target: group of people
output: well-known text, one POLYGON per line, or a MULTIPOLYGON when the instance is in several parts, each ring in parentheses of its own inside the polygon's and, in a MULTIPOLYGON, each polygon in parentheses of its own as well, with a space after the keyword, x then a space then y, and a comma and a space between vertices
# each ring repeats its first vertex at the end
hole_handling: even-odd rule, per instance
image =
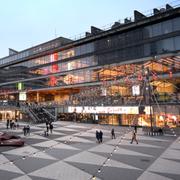
MULTIPOLYGON (((96 130, 96 138, 98 143, 102 143, 103 139, 103 133, 100 129, 100 131, 96 130)), ((112 139, 115 139, 116 138, 115 133, 114 127, 111 131, 111 135, 112 139)))
POLYGON ((26 126, 24 126, 23 129, 24 136, 29 135, 30 135, 30 126, 28 125, 26 126))
POLYGON ((96 130, 96 138, 98 143, 102 143, 103 139, 103 132, 101 130, 99 131, 96 130))
POLYGON ((44 131, 44 136, 49 136, 49 130, 52 135, 53 127, 53 126, 52 122, 50 122, 46 121, 46 127, 44 131))
POLYGON ((16 118, 15 121, 7 119, 6 126, 7 129, 11 128, 9 129, 14 129, 19 127, 19 124, 16 118))
MULTIPOLYGON (((99 131, 96 130, 96 138, 98 143, 102 143, 103 139, 103 132, 101 130, 99 131)), ((132 145, 133 141, 137 141, 136 142, 138 145, 137 137, 136 139, 137 130, 137 126, 135 123, 134 128, 134 129, 132 133, 132 138, 130 143, 131 143, 132 145)), ((111 131, 111 137, 112 139, 116 139, 115 131, 113 127, 111 131)))

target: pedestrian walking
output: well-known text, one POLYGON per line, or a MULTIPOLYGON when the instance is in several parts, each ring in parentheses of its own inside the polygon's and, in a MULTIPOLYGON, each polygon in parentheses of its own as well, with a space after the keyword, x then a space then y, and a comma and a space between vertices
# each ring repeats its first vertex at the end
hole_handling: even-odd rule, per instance
POLYGON ((135 133, 137 133, 137 123, 136 125, 135 123, 134 128, 135 133))
POLYGON ((16 128, 19 128, 18 118, 16 116, 15 121, 16 128))
POLYGON ((13 129, 13 123, 11 119, 10 122, 10 129, 13 129))
POLYGON ((99 134, 99 133, 96 129, 96 135, 97 143, 100 143, 99 134))
POLYGON ((136 134, 135 129, 132 134, 132 139, 130 143, 132 144, 134 140, 135 140, 138 145, 137 137, 136 139, 136 134))
POLYGON ((6 127, 8 130, 9 128, 10 120, 8 119, 7 118, 6 127))
POLYGON ((99 133, 99 138, 101 144, 103 140, 103 132, 101 130, 99 133))
POLYGON ((114 127, 111 131, 111 133, 112 139, 116 139, 115 134, 114 127))
POLYGON ((47 133, 47 128, 45 128, 44 131, 44 135, 45 137, 49 136, 48 131, 47 133))
POLYGON ((31 126, 27 125, 26 130, 28 135, 30 135, 30 127, 31 126))
POLYGON ((53 126, 51 122, 49 126, 50 130, 50 131, 52 135, 53 126))
POLYGON ((46 125, 47 133, 49 132, 49 125, 48 121, 46 121, 46 125))
POLYGON ((27 127, 25 126, 24 125, 23 130, 24 136, 28 135, 27 134, 27 127))

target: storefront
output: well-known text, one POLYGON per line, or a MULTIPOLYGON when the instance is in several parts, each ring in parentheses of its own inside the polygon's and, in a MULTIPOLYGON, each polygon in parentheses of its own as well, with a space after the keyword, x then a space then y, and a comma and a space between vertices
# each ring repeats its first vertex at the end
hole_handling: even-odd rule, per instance
POLYGON ((3 109, 5 110, 0 109, 0 121, 6 121, 7 119, 14 120, 15 120, 16 116, 18 119, 22 119, 22 115, 19 110, 13 109, 11 107, 11 110, 9 109, 10 110, 6 109, 7 110, 3 109))
POLYGON ((81 122, 86 122, 91 121, 95 123, 113 125, 132 125, 136 124, 140 126, 151 126, 151 120, 153 126, 163 127, 166 126, 172 127, 176 127, 180 125, 180 118, 179 113, 180 109, 176 106, 161 106, 157 107, 155 106, 151 109, 152 117, 152 119, 150 115, 150 107, 145 105, 144 110, 144 114, 140 114, 138 106, 126 106, 122 107, 118 106, 106 107, 102 106, 90 107, 87 106, 83 107, 79 106, 73 107, 72 106, 65 109, 67 111, 66 113, 76 114, 76 119, 74 120, 78 120, 81 122), (163 110, 165 109, 166 111, 163 110))

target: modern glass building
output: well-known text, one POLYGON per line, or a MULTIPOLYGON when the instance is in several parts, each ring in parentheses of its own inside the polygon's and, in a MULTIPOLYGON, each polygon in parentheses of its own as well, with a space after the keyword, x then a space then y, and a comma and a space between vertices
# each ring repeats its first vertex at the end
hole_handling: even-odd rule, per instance
MULTIPOLYGON (((154 9, 151 15, 146 16, 137 11, 134 11, 134 19, 125 18, 123 22, 116 22, 106 30, 104 30, 91 26, 91 32, 86 32, 84 37, 74 40, 62 37, 57 38, 50 41, 19 52, 9 48, 9 56, 0 59, 0 101, 1 105, 0 115, 0 119, 7 119, 7 115, 13 117, 20 114, 22 109, 16 108, 14 102, 19 105, 23 102, 31 104, 35 103, 44 107, 44 111, 50 110, 56 113, 54 115, 62 120, 69 120, 107 124, 122 125, 128 125, 134 123, 141 125, 150 125, 165 126, 163 125, 175 126, 179 125, 180 121, 180 15, 180 9, 179 5, 173 7, 167 4, 164 8, 158 9, 154 9)), ((38 118, 35 111, 30 115, 38 118)))

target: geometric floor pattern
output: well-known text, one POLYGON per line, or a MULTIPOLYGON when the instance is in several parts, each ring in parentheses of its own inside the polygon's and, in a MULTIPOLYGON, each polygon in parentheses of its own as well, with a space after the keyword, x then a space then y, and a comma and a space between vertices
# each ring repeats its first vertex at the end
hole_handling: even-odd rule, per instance
MULTIPOLYGON (((168 180, 172 179, 176 180, 180 180, 180 141, 179 137, 169 136, 145 136, 139 128, 137 138, 140 144, 130 144, 130 141, 132 133, 132 128, 128 127, 114 127, 116 135, 116 139, 111 139, 111 133, 112 126, 86 124, 82 124, 71 122, 53 122, 54 128, 53 133, 46 137, 44 137, 43 132, 45 128, 45 124, 31 125, 31 135, 24 137, 22 130, 24 124, 20 122, 20 128, 15 130, 7 130, 10 132, 20 136, 26 141, 25 146, 16 148, 17 147, 0 147, 0 179, 5 180, 89 180, 93 179, 100 180, 133 180, 137 179, 142 180, 168 180), (103 130, 103 143, 100 144, 96 142, 95 135, 96 130, 103 130)), ((0 132, 6 131, 5 123, 1 122, 0 125, 0 132)))

